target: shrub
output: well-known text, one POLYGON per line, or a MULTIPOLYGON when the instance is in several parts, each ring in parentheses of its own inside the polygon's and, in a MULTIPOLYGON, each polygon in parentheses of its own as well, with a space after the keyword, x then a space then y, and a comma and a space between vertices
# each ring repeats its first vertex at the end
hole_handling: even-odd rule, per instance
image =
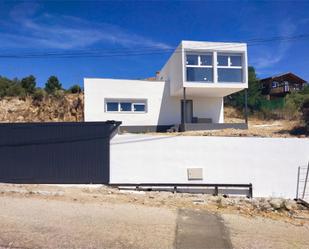
POLYGON ((45 85, 45 91, 49 94, 53 94, 55 91, 60 90, 61 90, 62 86, 57 77, 55 76, 50 76, 48 80, 45 85))
POLYGON ((6 95, 9 96, 17 96, 22 97, 22 98, 26 96, 26 92, 24 88, 22 88, 22 86, 18 83, 13 83, 7 88, 6 95))
POLYGON ((46 94, 46 92, 42 89, 39 88, 35 89, 35 90, 32 96, 33 100, 36 101, 41 102, 44 98, 46 94))
POLYGON ((55 90, 52 95, 54 97, 57 99, 59 99, 63 98, 65 93, 64 90, 55 90))
POLYGON ((31 76, 26 77, 21 80, 21 86, 26 90, 24 91, 28 94, 33 94, 35 92, 36 80, 34 76, 33 75, 29 75, 31 76))
POLYGON ((11 80, 7 79, 8 78, 2 77, 0 75, 0 98, 5 96, 7 95, 7 91, 11 84, 12 84, 11 80))
POLYGON ((304 121, 305 125, 305 127, 308 134, 309 132, 309 97, 307 97, 304 101, 301 107, 302 117, 304 121))
POLYGON ((299 118, 300 114, 300 110, 305 98, 305 95, 298 93, 292 93, 288 95, 287 95, 285 99, 285 104, 283 109, 283 113, 285 117, 285 118, 292 119, 299 118))
POLYGON ((74 85, 70 87, 68 91, 69 92, 74 94, 81 93, 82 90, 80 86, 78 85, 74 85))

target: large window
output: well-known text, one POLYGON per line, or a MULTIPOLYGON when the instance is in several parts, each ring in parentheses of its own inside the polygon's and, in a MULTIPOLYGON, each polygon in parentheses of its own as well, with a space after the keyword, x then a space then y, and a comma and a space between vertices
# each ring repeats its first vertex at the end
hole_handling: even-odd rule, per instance
POLYGON ((146 111, 146 100, 129 100, 125 99, 127 100, 107 100, 105 101, 106 105, 105 110, 107 112, 121 112, 126 113, 130 112, 139 113, 145 113, 146 111))
POLYGON ((226 83, 233 82, 238 83, 243 82, 243 59, 242 54, 232 53, 222 53, 218 52, 217 55, 216 60, 213 60, 213 53, 207 53, 202 54, 186 53, 186 80, 190 82, 213 82, 226 83), (214 79, 214 70, 216 70, 217 79, 214 79), (217 61, 216 65, 214 65, 213 61, 217 61))
POLYGON ((218 53, 217 60, 217 64, 218 82, 241 82, 243 81, 242 62, 242 56, 237 54, 222 54, 218 53))
POLYGON ((107 102, 106 105, 106 111, 110 112, 114 111, 118 111, 119 109, 119 103, 117 102, 107 102))
POLYGON ((213 58, 212 54, 203 54, 199 55, 193 54, 187 54, 186 57, 186 75, 187 81, 208 82, 213 82, 213 58))

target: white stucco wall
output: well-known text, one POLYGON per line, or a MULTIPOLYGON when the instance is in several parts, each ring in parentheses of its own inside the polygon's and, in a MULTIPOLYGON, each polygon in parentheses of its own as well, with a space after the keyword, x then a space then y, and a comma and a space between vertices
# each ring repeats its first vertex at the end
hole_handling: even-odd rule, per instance
POLYGON ((124 125, 170 125, 176 123, 180 123, 179 99, 170 97, 168 87, 164 81, 153 81, 106 79, 84 79, 85 97, 85 121, 98 121, 115 120, 122 121, 124 125), (113 113, 105 112, 105 99, 147 99, 147 113, 113 113))
MULTIPOLYGON (((181 124, 181 110, 180 97, 174 97, 169 95, 169 83, 162 81, 123 80, 109 79, 85 79, 84 84, 85 100, 85 104, 84 108, 85 112, 85 121, 101 121, 112 120, 123 121, 122 126, 143 126, 166 125, 181 124), (147 109, 146 113, 123 113, 105 112, 105 99, 124 100, 137 99, 144 99, 147 103, 147 109)), ((216 123, 223 122, 223 98, 190 97, 193 101, 193 116, 203 118, 211 118, 216 123)))
POLYGON ((144 182, 161 183, 187 183, 187 168, 203 168, 203 181, 194 181, 194 182, 217 183, 252 183, 254 190, 254 196, 281 196, 289 198, 295 198, 296 188, 297 167, 303 165, 307 165, 309 158, 309 139, 285 138, 238 138, 234 137, 172 136, 126 135, 118 135, 111 140, 111 173, 110 178, 112 183, 140 183, 144 182))
POLYGON ((211 118, 213 123, 224 123, 224 111, 223 98, 221 97, 214 98, 200 97, 191 98, 193 99, 193 115, 194 117, 205 118, 211 118))
POLYGON ((162 80, 169 82, 171 95, 174 96, 179 95, 183 86, 184 76, 183 69, 184 57, 182 45, 181 43, 175 50, 174 52, 160 71, 159 74, 159 79, 162 80))

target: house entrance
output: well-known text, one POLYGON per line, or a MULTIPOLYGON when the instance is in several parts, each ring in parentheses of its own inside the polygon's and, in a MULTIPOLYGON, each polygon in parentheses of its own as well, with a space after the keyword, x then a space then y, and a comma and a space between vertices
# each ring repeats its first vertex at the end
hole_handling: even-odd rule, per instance
POLYGON ((186 100, 185 103, 185 112, 183 108, 184 106, 184 102, 185 101, 181 100, 181 122, 184 123, 192 123, 193 115, 193 101, 191 100, 186 100))

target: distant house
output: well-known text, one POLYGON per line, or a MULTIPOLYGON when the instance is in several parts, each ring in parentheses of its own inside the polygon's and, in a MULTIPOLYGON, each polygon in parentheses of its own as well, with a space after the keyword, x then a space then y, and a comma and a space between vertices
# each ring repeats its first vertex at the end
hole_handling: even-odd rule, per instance
POLYGON ((302 90, 307 82, 305 80, 290 72, 282 74, 273 76, 266 78, 260 80, 262 92, 262 94, 267 96, 269 100, 270 99, 273 99, 280 98, 284 97, 289 93, 302 90))

